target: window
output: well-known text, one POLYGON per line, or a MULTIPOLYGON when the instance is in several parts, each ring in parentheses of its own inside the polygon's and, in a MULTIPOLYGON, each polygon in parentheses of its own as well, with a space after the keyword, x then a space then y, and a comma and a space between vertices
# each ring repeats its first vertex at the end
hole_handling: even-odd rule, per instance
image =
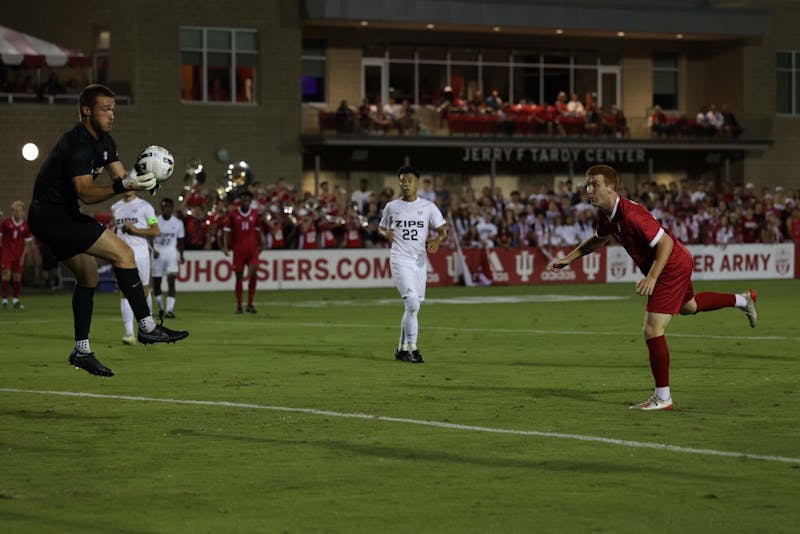
POLYGON ((110 64, 110 31, 106 30, 101 30, 95 34, 95 50, 93 56, 93 81, 107 86, 109 80, 108 76, 110 64))
POLYGON ((776 54, 777 79, 776 82, 776 113, 783 114, 800 115, 800 52, 796 51, 781 51, 776 54))
POLYGON ((238 103, 255 103, 255 82, 258 34, 255 30, 243 29, 182 27, 180 31, 181 53, 181 100, 187 101, 238 103))
POLYGON ((325 41, 317 39, 303 39, 302 64, 302 102, 326 102, 326 80, 327 46, 325 41))
POLYGON ((658 105, 664 110, 678 110, 678 76, 679 72, 678 61, 678 55, 674 53, 660 53, 653 56, 653 106, 658 105))

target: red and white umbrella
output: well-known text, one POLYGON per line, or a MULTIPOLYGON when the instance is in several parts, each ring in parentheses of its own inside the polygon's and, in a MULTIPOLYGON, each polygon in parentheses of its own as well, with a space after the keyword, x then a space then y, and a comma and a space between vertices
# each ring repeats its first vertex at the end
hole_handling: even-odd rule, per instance
POLYGON ((91 60, 81 52, 68 49, 32 36, 0 25, 0 58, 3 64, 12 66, 21 65, 31 67, 41 67, 46 65, 52 67, 62 67, 67 64, 71 66, 87 66, 91 65, 91 60))

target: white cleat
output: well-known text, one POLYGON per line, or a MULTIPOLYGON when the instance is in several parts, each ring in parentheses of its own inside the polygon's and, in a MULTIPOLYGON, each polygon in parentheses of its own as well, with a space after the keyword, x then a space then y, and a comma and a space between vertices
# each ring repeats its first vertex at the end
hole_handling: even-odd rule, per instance
POLYGON ((655 394, 646 401, 629 407, 630 410, 641 410, 645 411, 660 410, 666 410, 670 411, 675 410, 671 398, 666 400, 659 399, 655 394))
POLYGON ((746 301, 746 306, 743 310, 748 319, 750 323, 751 328, 757 327, 758 319, 758 314, 756 309, 756 305, 758 298, 757 292, 753 289, 749 289, 747 292, 742 294, 746 301))
POLYGON ((124 336, 122 339, 122 343, 126 345, 135 345, 137 342, 136 337, 132 335, 128 336, 124 336))

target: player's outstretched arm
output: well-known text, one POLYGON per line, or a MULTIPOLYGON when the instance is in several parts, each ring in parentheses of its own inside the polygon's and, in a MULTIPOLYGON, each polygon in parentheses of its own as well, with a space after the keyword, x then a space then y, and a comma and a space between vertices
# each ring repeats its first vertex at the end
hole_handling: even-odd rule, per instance
POLYGON ((591 253, 603 246, 609 241, 610 236, 597 236, 596 234, 585 240, 568 254, 565 256, 553 260, 548 267, 548 270, 556 272, 562 269, 574 260, 578 258, 591 253))
POLYGON ((442 242, 446 239, 447 235, 447 229, 446 224, 436 228, 438 235, 435 239, 433 239, 427 242, 426 246, 427 252, 436 253, 438 249, 442 242))

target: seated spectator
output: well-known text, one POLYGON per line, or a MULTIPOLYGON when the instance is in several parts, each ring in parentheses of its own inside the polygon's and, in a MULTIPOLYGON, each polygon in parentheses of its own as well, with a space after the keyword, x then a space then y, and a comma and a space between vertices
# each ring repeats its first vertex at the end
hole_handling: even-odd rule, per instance
POLYGON ((499 94, 498 89, 493 89, 490 94, 486 99, 486 106, 495 112, 497 112, 500 110, 503 105, 503 101, 499 94))
POLYGON ((56 72, 51 72, 48 77, 47 81, 43 84, 41 92, 46 95, 56 95, 63 94, 65 90, 64 86, 59 82, 58 76, 56 72))
POLYGON ((716 128, 711 123, 709 116, 710 108, 705 105, 701 107, 696 116, 696 121, 698 133, 701 135, 711 137, 716 133, 716 128))
POLYGON ((743 131, 743 129, 732 112, 727 109, 727 104, 722 104, 721 113, 723 117, 723 134, 727 136, 735 139, 739 137, 743 131))
POLYGON ((711 104, 706 114, 707 121, 709 126, 712 130, 713 134, 718 134, 722 133, 724 125, 724 117, 721 112, 718 111, 715 104, 711 104))
POLYGON ((421 129, 421 125, 419 119, 416 115, 415 110, 411 105, 409 99, 404 99, 401 105, 399 116, 396 123, 399 131, 402 134, 409 134, 416 135, 420 133, 421 129))
POLYGON ((351 133, 354 131, 355 123, 355 119, 353 111, 349 108, 347 100, 342 99, 336 111, 336 129, 338 133, 351 133))
POLYGON ((668 118, 659 105, 655 105, 648 120, 648 125, 653 135, 657 137, 667 137, 672 133, 668 123, 668 118))
POLYGON ((369 102, 369 98, 364 97, 361 104, 357 110, 357 125, 360 131, 365 132, 369 131, 372 127, 371 106, 369 102))
POLYGON ((602 124, 603 120, 601 111, 594 102, 585 114, 585 128, 587 133, 594 136, 599 135, 602 131, 602 124))
POLYGON ((579 99, 577 93, 573 93, 570 101, 566 105, 566 111, 563 113, 567 116, 576 117, 580 117, 584 116, 587 112, 582 103, 579 99))
POLYGON ((385 115, 384 108, 381 104, 381 100, 376 98, 376 103, 370 107, 370 117, 373 128, 384 133, 388 133, 389 129, 393 126, 393 119, 385 115))

